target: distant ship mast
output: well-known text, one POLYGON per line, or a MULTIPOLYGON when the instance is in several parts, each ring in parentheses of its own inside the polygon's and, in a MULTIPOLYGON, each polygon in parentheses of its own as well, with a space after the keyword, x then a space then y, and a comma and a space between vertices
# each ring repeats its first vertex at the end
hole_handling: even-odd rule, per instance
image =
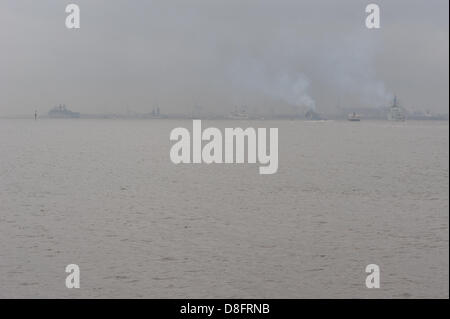
POLYGON ((391 107, 398 107, 397 102, 397 97, 395 94, 393 102, 393 106, 391 107))

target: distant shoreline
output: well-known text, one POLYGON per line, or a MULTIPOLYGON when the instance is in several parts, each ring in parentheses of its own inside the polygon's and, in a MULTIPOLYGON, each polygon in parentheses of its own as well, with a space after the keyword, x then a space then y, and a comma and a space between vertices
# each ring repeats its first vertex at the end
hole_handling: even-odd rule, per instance
MULTIPOLYGON (((65 117, 57 118, 53 118, 46 115, 42 117, 38 115, 37 119, 54 120, 80 120, 85 119, 108 120, 190 120, 194 119, 209 120, 238 121, 271 121, 275 120, 286 121, 297 121, 314 122, 314 120, 310 120, 303 117, 287 116, 263 117, 253 117, 245 119, 235 119, 224 116, 201 116, 195 117, 179 116, 149 117, 130 116, 118 115, 82 115, 77 118, 65 117)), ((405 121, 420 121, 427 122, 433 121, 449 122, 449 115, 437 115, 429 118, 423 117, 408 117, 405 121)), ((11 115, 7 116, 0 116, 0 119, 14 119, 18 120, 20 119, 35 120, 34 115, 11 115)), ((330 116, 319 121, 348 121, 346 117, 330 116)), ((372 117, 374 118, 362 118, 362 122, 367 121, 371 121, 390 122, 386 119, 372 117)))

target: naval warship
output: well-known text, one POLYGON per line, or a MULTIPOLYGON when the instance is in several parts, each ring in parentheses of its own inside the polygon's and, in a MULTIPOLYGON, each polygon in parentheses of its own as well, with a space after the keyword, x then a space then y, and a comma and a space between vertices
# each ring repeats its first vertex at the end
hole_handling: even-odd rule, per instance
POLYGON ((390 121, 405 121, 406 119, 406 117, 404 109, 398 105, 397 97, 395 95, 394 100, 392 106, 389 107, 387 115, 387 119, 390 121))
POLYGON ((48 116, 51 118, 78 118, 80 117, 80 113, 76 112, 73 112, 66 108, 66 106, 61 104, 58 106, 56 106, 53 108, 48 112, 48 116))

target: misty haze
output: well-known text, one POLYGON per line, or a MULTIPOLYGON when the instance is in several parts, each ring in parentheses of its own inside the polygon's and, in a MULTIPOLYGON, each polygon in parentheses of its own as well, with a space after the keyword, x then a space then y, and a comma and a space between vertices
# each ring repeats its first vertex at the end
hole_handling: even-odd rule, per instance
POLYGON ((188 1, 143 1, 139 3, 118 1, 77 1, 82 10, 81 29, 71 32, 64 27, 64 7, 56 1, 22 1, 2 1, 0 8, 1 73, 0 82, 3 94, 0 103, 0 115, 31 115, 36 108, 39 114, 45 114, 54 105, 65 104, 81 113, 103 113, 150 112, 158 105, 167 114, 190 114, 196 106, 205 115, 226 114, 243 105, 256 114, 298 114, 312 107, 323 113, 339 113, 339 108, 381 108, 389 105, 395 93, 410 112, 448 113, 448 3, 444 1, 378 1, 383 10, 380 30, 368 30, 365 26, 365 4, 360 1, 322 1, 318 3, 311 1, 188 1))
POLYGON ((73 0, 80 7, 80 29, 66 28, 66 3, 55 0, 3 0, 0 5, 0 298, 449 298, 449 89, 449 1, 376 1, 380 8, 380 29, 366 28, 366 2, 354 0, 338 1, 159 1, 73 0), (249 137, 223 138, 242 161, 227 160, 221 143, 192 132, 197 119, 203 128, 219 133, 231 128, 250 128, 249 132, 277 132, 276 138, 266 141, 271 160, 262 161, 249 137), (81 275, 80 289, 66 287, 66 265, 78 264, 81 275), (381 275, 380 288, 366 287, 366 265, 378 264, 381 275), (172 150, 178 139, 170 134, 189 131, 185 160, 172 150), (266 176, 257 172, 266 165, 274 166, 266 176), (214 153, 202 155, 206 144, 214 153))

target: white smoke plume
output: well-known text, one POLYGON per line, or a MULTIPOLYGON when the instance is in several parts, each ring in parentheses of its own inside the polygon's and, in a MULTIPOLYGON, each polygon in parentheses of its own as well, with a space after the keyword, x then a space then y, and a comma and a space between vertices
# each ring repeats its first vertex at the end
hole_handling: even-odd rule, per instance
POLYGON ((319 73, 324 85, 337 92, 342 96, 349 96, 356 102, 367 107, 375 107, 386 106, 393 101, 393 93, 386 86, 384 81, 377 73, 376 62, 376 58, 380 45, 380 39, 375 37, 369 39, 362 33, 352 33, 340 39, 339 45, 321 50, 321 55, 317 57, 321 61, 319 73))
POLYGON ((306 108, 310 110, 315 110, 316 106, 314 99, 308 94, 308 90, 310 85, 310 82, 306 75, 302 73, 294 75, 290 75, 285 73, 278 76, 273 79, 273 81, 269 82, 267 86, 264 91, 274 98, 282 100, 291 105, 302 108, 306 108))
POLYGON ((232 78, 233 84, 241 89, 248 90, 264 95, 271 98, 276 101, 281 101, 299 110, 316 110, 316 105, 315 100, 309 95, 310 81, 307 76, 303 73, 275 70, 276 71, 268 70, 263 64, 253 60, 252 62, 238 63, 231 68, 232 72, 232 78))

